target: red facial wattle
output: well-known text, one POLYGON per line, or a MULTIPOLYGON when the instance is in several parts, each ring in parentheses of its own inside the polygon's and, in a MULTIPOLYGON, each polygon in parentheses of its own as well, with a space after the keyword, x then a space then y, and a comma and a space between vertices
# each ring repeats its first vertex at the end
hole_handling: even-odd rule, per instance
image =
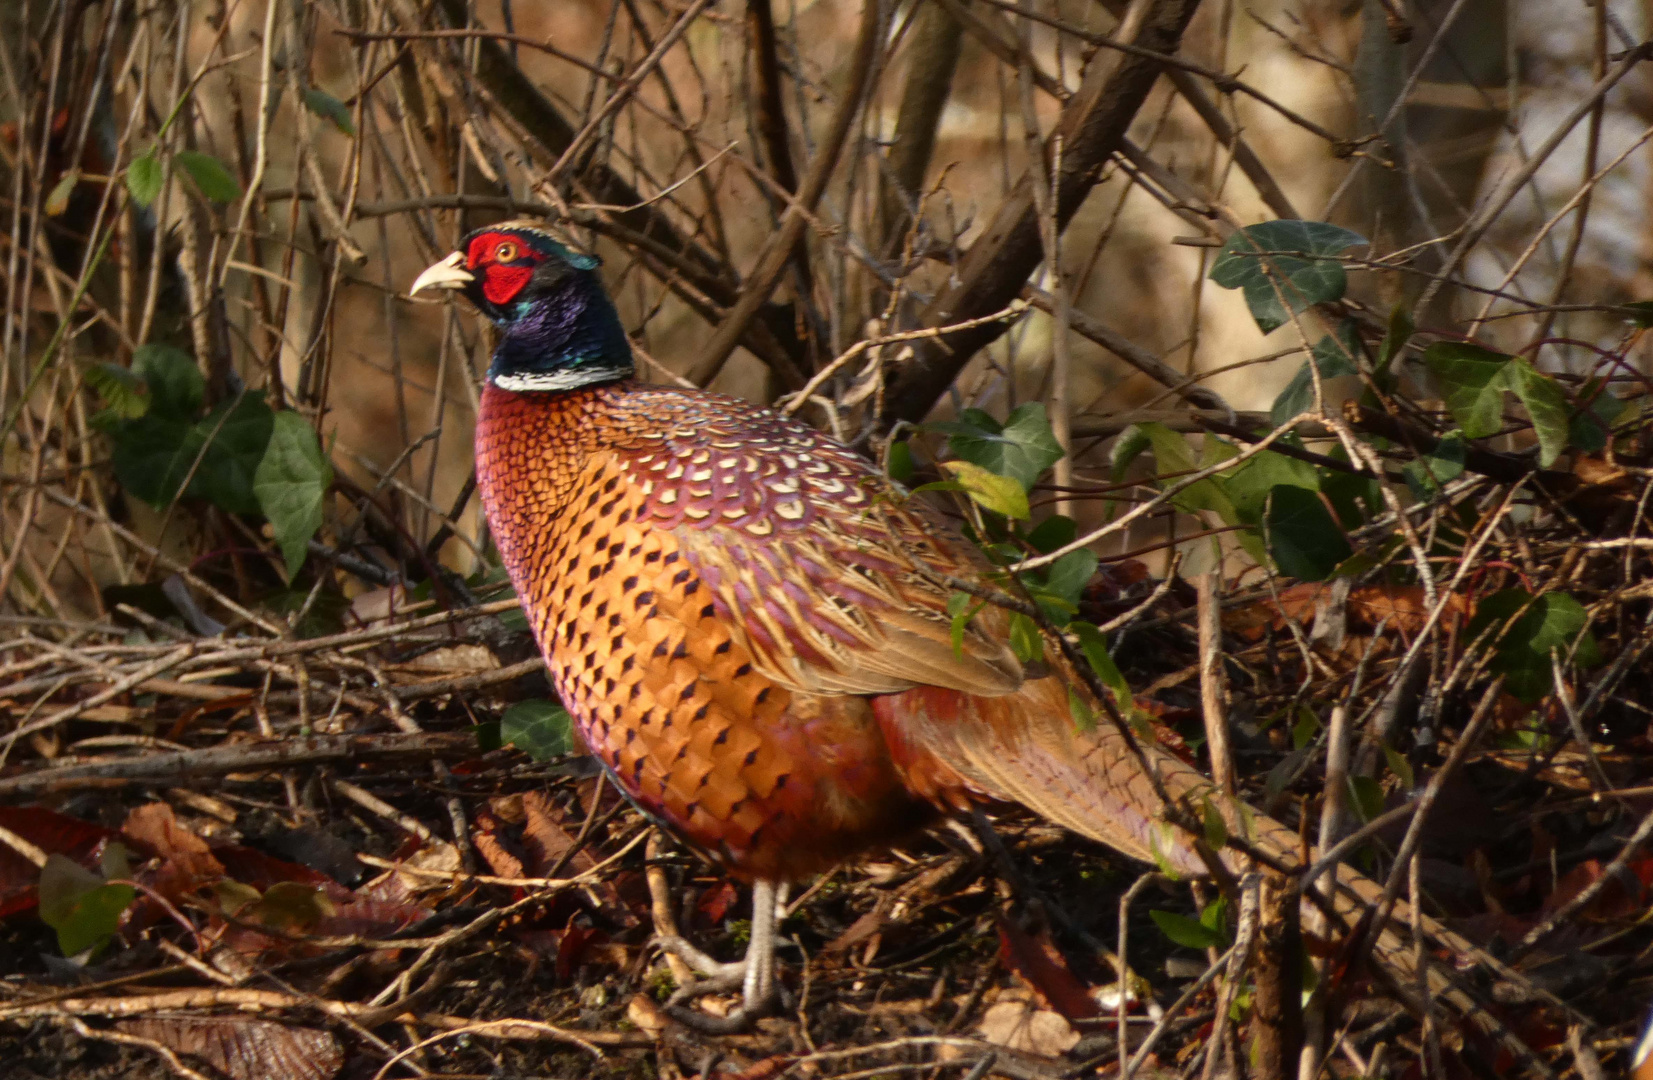
POLYGON ((502 306, 509 303, 523 288, 533 275, 532 266, 494 265, 486 268, 483 274, 482 291, 487 300, 493 304, 502 306))
POLYGON ((531 254, 517 238, 503 233, 485 233, 474 238, 467 250, 467 268, 482 278, 482 294, 492 304, 502 306, 509 303, 526 286, 534 271, 531 254))

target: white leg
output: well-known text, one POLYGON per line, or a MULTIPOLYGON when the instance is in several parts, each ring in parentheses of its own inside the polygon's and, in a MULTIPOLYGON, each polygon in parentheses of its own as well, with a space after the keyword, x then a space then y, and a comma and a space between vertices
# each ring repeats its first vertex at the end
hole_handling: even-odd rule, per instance
POLYGON ((767 1000, 773 987, 774 951, 776 932, 776 885, 773 881, 759 880, 754 883, 750 940, 746 955, 743 988, 743 1009, 752 1013, 767 1000))

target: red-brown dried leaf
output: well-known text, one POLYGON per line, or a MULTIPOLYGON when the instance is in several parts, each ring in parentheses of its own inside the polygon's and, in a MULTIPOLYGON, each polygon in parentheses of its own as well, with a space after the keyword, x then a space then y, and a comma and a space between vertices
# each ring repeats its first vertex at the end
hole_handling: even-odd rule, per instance
MULTIPOLYGON (((1594 921, 1614 921, 1634 918, 1643 909, 1651 860, 1642 858, 1626 872, 1615 876, 1574 916, 1594 921)), ((1544 914, 1553 913, 1600 880, 1604 876, 1605 864, 1596 859, 1589 859, 1575 866, 1562 877, 1543 903, 1544 914)))
MULTIPOLYGON (((548 877, 552 869, 575 845, 575 837, 561 827, 562 812, 545 792, 531 792, 524 795, 522 804, 526 817, 523 828, 523 845, 530 876, 548 877)), ((587 871, 596 865, 595 859, 582 848, 573 855, 563 869, 565 873, 579 873, 587 871)))
POLYGON ((700 892, 696 905, 696 912, 699 917, 701 928, 711 928, 720 926, 730 910, 739 900, 739 890, 732 881, 722 880, 700 892))
POLYGON ((329 897, 336 902, 346 901, 354 895, 350 890, 323 873, 306 866, 277 858, 251 847, 233 844, 214 844, 209 848, 229 878, 264 892, 279 882, 294 882, 324 889, 329 897))
POLYGON ((295 1027, 268 1021, 232 1018, 141 1019, 119 1021, 115 1026, 124 1033, 157 1042, 177 1052, 200 1059, 233 1080, 331 1080, 343 1065, 343 1051, 335 1038, 325 1030, 295 1027))
POLYGON ((1100 1007, 1086 986, 1073 973, 1046 934, 1042 933, 1035 937, 1022 931, 1005 919, 997 922, 1000 942, 1000 962, 1022 979, 1046 1007, 1071 1020, 1093 1018, 1100 1015, 1100 1007))
POLYGON ((503 831, 500 820, 487 811, 478 811, 471 838, 473 845, 486 862, 495 876, 510 878, 521 878, 526 876, 522 861, 510 848, 510 841, 503 831))
POLYGON ((205 841, 179 824, 170 806, 157 802, 135 808, 129 813, 121 832, 135 843, 146 847, 162 859, 162 864, 155 874, 152 886, 164 896, 175 897, 225 876, 225 870, 205 841))

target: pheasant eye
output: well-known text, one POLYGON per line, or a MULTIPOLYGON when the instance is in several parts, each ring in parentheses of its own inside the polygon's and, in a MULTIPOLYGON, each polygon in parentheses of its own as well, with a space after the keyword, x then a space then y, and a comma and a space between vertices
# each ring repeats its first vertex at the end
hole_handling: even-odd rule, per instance
POLYGON ((499 263, 508 263, 516 260, 520 253, 518 245, 514 242, 506 240, 500 243, 495 250, 495 261, 499 263))

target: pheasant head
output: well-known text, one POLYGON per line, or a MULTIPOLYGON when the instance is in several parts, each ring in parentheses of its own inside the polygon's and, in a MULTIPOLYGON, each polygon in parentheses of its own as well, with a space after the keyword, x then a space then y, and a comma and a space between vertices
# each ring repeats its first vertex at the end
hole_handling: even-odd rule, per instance
POLYGON ((600 259, 570 250, 537 225, 521 221, 497 224, 474 231, 462 240, 460 248, 419 274, 409 294, 433 287, 458 290, 500 327, 501 335, 486 378, 500 389, 515 392, 558 391, 630 377, 633 372, 631 349, 620 320, 596 272, 600 259))

